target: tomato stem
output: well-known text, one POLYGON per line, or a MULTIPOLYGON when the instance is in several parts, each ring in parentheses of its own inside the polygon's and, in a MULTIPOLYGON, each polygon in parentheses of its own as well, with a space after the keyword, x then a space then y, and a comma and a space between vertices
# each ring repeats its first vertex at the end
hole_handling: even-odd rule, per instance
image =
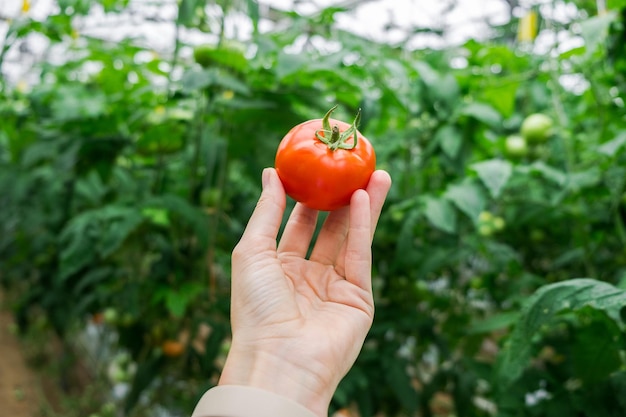
POLYGON ((320 129, 315 132, 316 138, 327 145, 330 150, 334 151, 338 149, 350 150, 356 148, 358 141, 358 134, 357 128, 360 121, 361 113, 361 109, 359 109, 353 122, 349 128, 342 133, 337 125, 331 127, 330 122, 331 113, 339 106, 335 105, 327 112, 322 120, 322 129, 320 129), (351 144, 347 144, 346 141, 353 135, 353 140, 351 144))

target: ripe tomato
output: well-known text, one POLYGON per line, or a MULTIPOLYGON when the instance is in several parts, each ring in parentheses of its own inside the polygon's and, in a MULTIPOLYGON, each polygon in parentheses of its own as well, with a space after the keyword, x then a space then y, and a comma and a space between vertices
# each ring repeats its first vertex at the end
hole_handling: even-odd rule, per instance
POLYGON ((300 124, 291 129, 282 140, 278 148, 275 161, 275 167, 287 194, 295 200, 313 209, 323 211, 331 211, 349 204, 351 196, 356 190, 365 188, 376 166, 376 156, 371 144, 357 129, 360 113, 356 117, 352 125, 330 118, 331 114, 337 106, 335 106, 321 119, 310 120, 300 124))
POLYGON ((167 339, 169 340, 164 341, 161 347, 163 352, 165 356, 172 357, 177 357, 181 355, 185 350, 185 346, 180 341, 167 339))

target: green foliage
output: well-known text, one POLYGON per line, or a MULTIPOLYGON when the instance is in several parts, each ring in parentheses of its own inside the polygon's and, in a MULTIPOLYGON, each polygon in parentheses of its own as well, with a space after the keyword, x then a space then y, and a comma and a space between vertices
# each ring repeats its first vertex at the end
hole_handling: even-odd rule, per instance
MULTIPOLYGON (((76 23, 98 4, 109 14, 125 13, 128 0, 61 1, 57 13, 40 22, 24 15, 10 22, 0 55, 0 71, 5 74, 7 58, 35 32, 66 52, 61 59, 43 58, 33 66, 28 86, 0 76, 0 280, 23 331, 42 332, 41 321, 71 350, 92 316, 107 310, 109 319, 98 328, 113 338, 110 349, 123 353, 128 395, 116 401, 126 415, 153 415, 156 405, 187 415, 201 394, 215 382, 228 347, 230 253, 239 238, 259 195, 261 169, 272 165, 279 140, 294 124, 321 116, 333 104, 340 104, 335 117, 346 120, 362 108, 361 131, 374 143, 380 168, 389 170, 394 182, 373 243, 376 320, 356 365, 341 384, 330 408, 356 407, 362 415, 552 416, 573 415, 613 416, 626 414, 626 295, 626 121, 624 117, 626 82, 625 2, 608 1, 609 12, 595 16, 595 2, 585 2, 572 22, 564 23, 542 16, 542 34, 580 36, 581 46, 565 50, 554 44, 549 51, 510 41, 516 21, 495 29, 492 38, 434 50, 414 50, 377 43, 334 27, 342 8, 329 8, 311 16, 272 10, 281 29, 259 32, 260 9, 255 1, 219 1, 212 10, 199 0, 179 1, 174 51, 154 51, 131 39, 115 43, 78 33, 76 23), (555 122, 544 143, 528 143, 528 152, 508 157, 506 138, 519 134, 524 118, 539 112, 555 122), (227 39, 225 17, 231 11, 246 11, 254 29, 249 40, 227 39), (161 344, 175 338, 185 343, 181 358, 165 357, 161 344), (180 33, 194 29, 212 39, 201 46, 186 44, 180 33), (318 47, 320 38, 333 41, 333 48, 318 47)), ((104 379, 111 358, 106 356, 94 372, 104 379)))

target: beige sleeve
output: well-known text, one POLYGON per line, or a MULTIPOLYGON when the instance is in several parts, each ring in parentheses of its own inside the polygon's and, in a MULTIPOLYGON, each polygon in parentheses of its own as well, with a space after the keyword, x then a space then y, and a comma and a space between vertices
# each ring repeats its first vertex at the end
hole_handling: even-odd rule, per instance
POLYGON ((206 392, 198 403, 191 417, 316 417, 314 413, 305 407, 289 399, 265 390, 243 386, 226 385, 215 387, 206 392))

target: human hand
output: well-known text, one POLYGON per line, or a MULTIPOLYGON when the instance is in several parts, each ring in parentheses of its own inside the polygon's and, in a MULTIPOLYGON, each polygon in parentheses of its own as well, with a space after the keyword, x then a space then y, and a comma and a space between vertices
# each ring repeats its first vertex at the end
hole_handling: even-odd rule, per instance
POLYGON ((323 225, 308 259, 307 254, 316 227, 318 212, 296 203, 277 247, 277 237, 285 208, 285 192, 274 169, 269 168, 263 171, 263 192, 245 231, 232 256, 232 293, 231 316, 233 339, 219 385, 247 385, 271 391, 296 401, 320 416, 325 416, 333 393, 356 359, 372 323, 374 310, 371 281, 371 241, 380 212, 391 183, 389 175, 383 171, 374 172, 366 189, 354 192, 349 206, 330 213, 323 225))

